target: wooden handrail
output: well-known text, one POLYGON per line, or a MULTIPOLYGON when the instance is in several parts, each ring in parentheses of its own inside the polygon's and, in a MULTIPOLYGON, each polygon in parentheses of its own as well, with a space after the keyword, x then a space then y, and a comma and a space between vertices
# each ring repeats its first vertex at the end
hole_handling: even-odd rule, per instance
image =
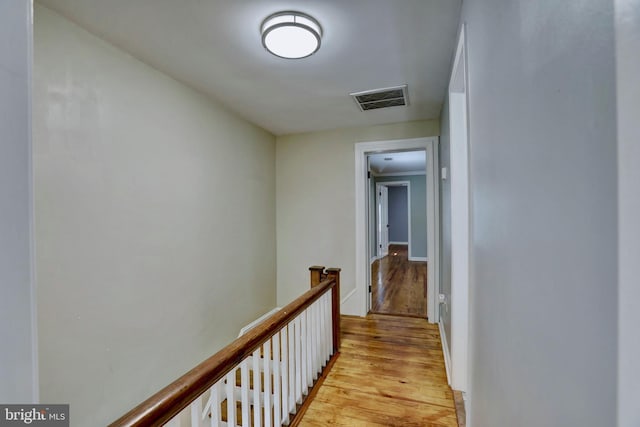
MULTIPOLYGON (((256 349, 328 291, 332 290, 334 303, 338 296, 339 276, 332 275, 306 292, 295 300, 206 360, 146 400, 112 423, 109 427, 150 426, 160 426, 171 419, 233 369, 256 349)), ((339 325, 339 319, 334 311, 333 323, 339 325)), ((334 336, 334 350, 337 343, 334 336)))

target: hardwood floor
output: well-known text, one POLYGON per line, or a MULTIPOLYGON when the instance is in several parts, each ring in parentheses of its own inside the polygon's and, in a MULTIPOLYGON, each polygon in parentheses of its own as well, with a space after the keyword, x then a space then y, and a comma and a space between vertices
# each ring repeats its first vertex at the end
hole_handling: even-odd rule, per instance
POLYGON ((372 301, 371 312, 399 315, 406 315, 426 318, 427 314, 426 286, 427 282, 427 262, 408 261, 407 245, 389 245, 389 255, 374 262, 371 267, 372 293, 372 301))
POLYGON ((310 404, 299 426, 385 426, 458 427, 453 396, 447 381, 441 344, 437 325, 428 324, 425 319, 374 314, 370 314, 365 318, 342 316, 342 343, 340 355, 310 404))

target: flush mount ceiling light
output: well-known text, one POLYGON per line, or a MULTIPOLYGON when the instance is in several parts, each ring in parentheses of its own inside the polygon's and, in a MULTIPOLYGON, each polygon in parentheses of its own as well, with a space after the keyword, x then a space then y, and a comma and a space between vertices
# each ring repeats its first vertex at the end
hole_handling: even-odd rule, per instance
POLYGON ((298 12, 290 11, 274 13, 266 18, 261 25, 262 43, 267 50, 274 55, 282 58, 291 59, 298 59, 307 57, 313 54, 320 48, 322 33, 322 29, 319 23, 315 19, 308 15, 298 12))

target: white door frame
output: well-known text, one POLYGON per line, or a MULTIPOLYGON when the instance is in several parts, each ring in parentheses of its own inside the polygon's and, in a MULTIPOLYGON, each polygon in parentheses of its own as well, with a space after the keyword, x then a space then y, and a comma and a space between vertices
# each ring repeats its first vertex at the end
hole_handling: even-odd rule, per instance
POLYGON ((343 313, 365 316, 368 310, 368 294, 367 271, 370 266, 368 240, 367 211, 368 213, 367 196, 368 183, 367 178, 367 156, 374 153, 398 151, 409 151, 424 150, 426 154, 427 224, 427 243, 429 263, 427 278, 427 315, 430 322, 437 323, 439 316, 437 297, 439 290, 439 228, 435 225, 439 223, 438 170, 438 162, 437 151, 438 137, 427 137, 423 138, 355 143, 355 227, 356 249, 356 267, 355 276, 356 282, 354 292, 344 304, 343 313))
POLYGON ((405 181, 383 181, 376 183, 376 188, 378 185, 388 187, 407 187, 407 240, 406 244, 408 245, 408 259, 411 260, 411 224, 411 182, 407 180, 405 181))
POLYGON ((451 299, 450 303, 451 315, 451 364, 451 388, 465 392, 468 391, 468 380, 469 308, 469 301, 471 254, 470 238, 471 234, 471 197, 469 165, 468 90, 465 31, 465 26, 461 27, 448 91, 449 103, 450 137, 451 220, 451 299))
POLYGON ((388 254, 388 246, 389 242, 388 233, 388 189, 384 184, 376 183, 376 228, 377 258, 382 258, 388 254), (383 224, 383 220, 386 216, 386 225, 383 224), (384 198, 382 187, 385 187, 384 198), (384 238, 386 233, 386 239, 384 238))

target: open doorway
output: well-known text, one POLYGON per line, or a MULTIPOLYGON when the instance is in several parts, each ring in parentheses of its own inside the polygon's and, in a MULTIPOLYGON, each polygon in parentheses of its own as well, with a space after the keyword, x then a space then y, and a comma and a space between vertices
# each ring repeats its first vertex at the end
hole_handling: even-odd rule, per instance
POLYGON ((404 151, 387 151, 380 153, 371 153, 367 155, 368 181, 368 220, 370 260, 367 282, 369 286, 369 312, 376 313, 411 316, 427 318, 427 275, 428 271, 427 258, 428 249, 427 238, 427 183, 426 150, 406 150, 404 151))
MULTIPOLYGON (((437 322, 438 317, 439 269, 439 231, 437 227, 439 221, 438 188, 437 184, 439 177, 437 151, 438 137, 424 137, 420 138, 383 141, 361 142, 355 144, 355 161, 356 213, 355 217, 356 263, 355 279, 356 283, 355 289, 342 300, 343 312, 363 316, 367 314, 371 305, 370 281, 371 271, 372 245, 375 249, 375 243, 371 237, 371 228, 376 228, 369 219, 369 210, 373 204, 370 199, 375 193, 375 188, 369 169, 369 155, 376 154, 415 151, 425 152, 426 164, 425 169, 426 187, 421 204, 426 206, 426 215, 421 215, 418 219, 426 221, 427 233, 427 252, 423 255, 414 252, 414 242, 407 248, 408 256, 425 256, 432 267, 427 269, 427 319, 431 322, 437 322)), ((412 215, 412 227, 416 226, 412 215)), ((412 183, 412 194, 414 189, 412 183)))

